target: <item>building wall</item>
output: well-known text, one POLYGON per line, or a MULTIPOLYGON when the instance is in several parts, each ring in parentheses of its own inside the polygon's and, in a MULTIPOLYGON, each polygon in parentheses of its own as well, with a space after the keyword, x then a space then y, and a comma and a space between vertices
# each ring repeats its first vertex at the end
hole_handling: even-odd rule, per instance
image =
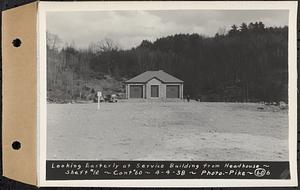
POLYGON ((180 99, 183 99, 183 84, 184 83, 180 84, 180 99))
MULTIPOLYGON (((153 78, 145 84, 138 83, 126 84, 126 98, 129 99, 130 95, 130 85, 142 85, 143 87, 143 98, 150 99, 166 99, 166 87, 168 84, 165 84, 158 80, 159 79, 153 78), (159 97, 151 97, 151 85, 158 85, 159 87, 159 97)), ((179 98, 182 99, 183 99, 183 84, 177 83, 179 84, 170 84, 170 85, 179 85, 179 98)))
POLYGON ((152 79, 146 83, 146 98, 153 99, 165 99, 166 97, 166 85, 162 83, 160 82, 162 81, 160 81, 155 78, 152 79), (159 97, 151 97, 151 85, 158 85, 159 87, 159 97))

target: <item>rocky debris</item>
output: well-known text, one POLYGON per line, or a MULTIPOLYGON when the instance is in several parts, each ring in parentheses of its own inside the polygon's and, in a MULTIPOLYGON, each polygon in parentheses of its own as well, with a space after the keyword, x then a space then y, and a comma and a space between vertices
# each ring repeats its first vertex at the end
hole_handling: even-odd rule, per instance
POLYGON ((281 102, 259 102, 259 106, 256 107, 257 110, 262 111, 270 111, 275 112, 283 110, 287 110, 288 108, 288 104, 283 101, 279 101, 281 102))
POLYGON ((282 109, 288 109, 288 104, 282 101, 280 101, 279 104, 279 108, 282 109))

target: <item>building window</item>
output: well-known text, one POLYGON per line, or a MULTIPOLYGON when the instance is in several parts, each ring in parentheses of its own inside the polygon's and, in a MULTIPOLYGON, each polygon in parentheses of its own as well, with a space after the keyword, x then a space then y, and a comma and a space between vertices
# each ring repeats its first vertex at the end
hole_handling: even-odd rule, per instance
POLYGON ((151 97, 159 97, 159 86, 157 85, 151 85, 151 97))

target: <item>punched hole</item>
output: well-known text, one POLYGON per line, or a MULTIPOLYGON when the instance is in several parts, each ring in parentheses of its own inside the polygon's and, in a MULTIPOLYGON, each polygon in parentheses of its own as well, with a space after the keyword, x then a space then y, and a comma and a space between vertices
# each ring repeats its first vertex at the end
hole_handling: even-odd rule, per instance
POLYGON ((17 38, 13 40, 12 43, 14 47, 20 47, 22 42, 21 41, 19 38, 17 38))
POLYGON ((21 147, 21 143, 18 141, 14 141, 12 144, 12 148, 15 150, 19 150, 21 147))

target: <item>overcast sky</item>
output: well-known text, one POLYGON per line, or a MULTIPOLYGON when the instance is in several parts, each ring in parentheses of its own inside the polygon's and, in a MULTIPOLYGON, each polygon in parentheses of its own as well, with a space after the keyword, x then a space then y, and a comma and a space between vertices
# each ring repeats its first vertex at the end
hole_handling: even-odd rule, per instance
POLYGON ((47 30, 57 35, 65 42, 69 43, 74 42, 77 47, 82 48, 88 47, 89 43, 99 41, 108 38, 119 44, 122 49, 129 49, 138 45, 145 39, 152 41, 160 37, 181 33, 196 33, 208 36, 213 36, 222 28, 229 30, 234 23, 239 26, 243 22, 247 23, 261 21, 267 26, 288 26, 288 11, 283 10, 245 11, 222 11, 200 10, 173 10, 171 11, 108 11, 86 12, 51 12, 47 14, 47 30))

